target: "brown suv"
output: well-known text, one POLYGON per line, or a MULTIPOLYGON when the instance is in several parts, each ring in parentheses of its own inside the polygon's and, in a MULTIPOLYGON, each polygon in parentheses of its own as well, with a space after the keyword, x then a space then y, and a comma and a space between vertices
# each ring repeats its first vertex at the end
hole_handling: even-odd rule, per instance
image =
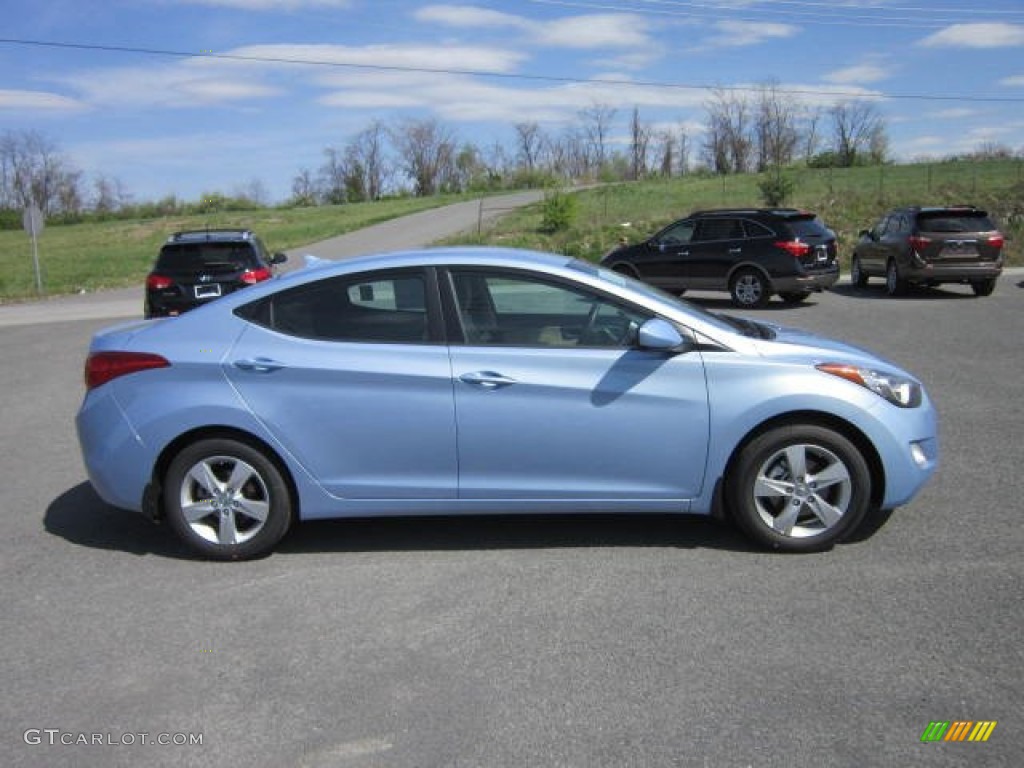
POLYGON ((946 283, 969 283, 977 296, 987 296, 992 293, 1002 269, 1004 237, 985 211, 971 206, 950 207, 909 207, 896 209, 888 213, 870 230, 863 231, 852 256, 851 279, 856 287, 865 287, 870 276, 885 277, 887 293, 892 296, 903 295, 910 284, 935 285, 946 283))

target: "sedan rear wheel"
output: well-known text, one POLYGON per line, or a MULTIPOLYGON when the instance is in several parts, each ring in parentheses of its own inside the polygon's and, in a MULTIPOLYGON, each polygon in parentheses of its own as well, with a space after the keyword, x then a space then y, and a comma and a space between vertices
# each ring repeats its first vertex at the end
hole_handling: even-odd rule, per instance
POLYGON ((226 438, 200 440, 181 451, 168 468, 164 483, 164 502, 167 519, 176 532, 189 546, 210 558, 224 560, 246 559, 267 554, 287 532, 292 520, 292 502, 288 487, 278 467, 262 452, 246 443, 226 438))
POLYGON ((730 288, 730 292, 734 305, 744 308, 759 308, 765 306, 771 297, 770 289, 764 277, 757 270, 741 270, 733 279, 730 288))
POLYGON ((871 480, 866 461, 854 445, 839 433, 823 427, 807 425, 780 427, 759 436, 744 448, 726 482, 726 494, 734 519, 743 530, 760 543, 777 550, 791 552, 813 552, 828 549, 854 530, 866 514, 871 496, 871 480))

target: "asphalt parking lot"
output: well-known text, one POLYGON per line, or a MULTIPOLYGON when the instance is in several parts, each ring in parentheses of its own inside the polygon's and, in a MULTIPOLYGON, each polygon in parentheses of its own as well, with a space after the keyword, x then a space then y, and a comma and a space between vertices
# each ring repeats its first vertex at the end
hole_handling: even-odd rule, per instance
MULTIPOLYGON (((975 299, 968 288, 948 287, 887 300, 879 283, 857 292, 846 283, 795 308, 774 303, 757 318, 806 328, 872 348, 923 379, 940 411, 943 464, 919 498, 828 554, 783 557, 754 550, 728 527, 697 518, 642 517, 475 518, 320 522, 301 526, 266 560, 218 565, 193 559, 165 528, 105 506, 88 487, 72 422, 82 396, 81 367, 90 333, 110 322, 99 317, 0 327, 0 384, 6 400, 0 426, 0 574, 3 586, 0 728, 0 765, 9 766, 761 766, 1015 766, 1024 752, 1024 577, 1022 516, 1024 271, 1012 270, 989 298, 975 299), (986 743, 921 743, 930 721, 997 721, 986 743)), ((723 295, 694 294, 707 307, 730 311, 723 295)))

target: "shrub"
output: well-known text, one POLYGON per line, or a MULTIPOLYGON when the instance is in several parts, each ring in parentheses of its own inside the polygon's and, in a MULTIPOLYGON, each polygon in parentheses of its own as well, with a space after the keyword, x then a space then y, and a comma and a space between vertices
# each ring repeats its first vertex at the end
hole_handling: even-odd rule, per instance
POLYGON ((574 196, 558 190, 554 190, 546 193, 542 205, 542 219, 539 231, 549 234, 569 229, 572 225, 577 214, 578 206, 577 200, 574 196))

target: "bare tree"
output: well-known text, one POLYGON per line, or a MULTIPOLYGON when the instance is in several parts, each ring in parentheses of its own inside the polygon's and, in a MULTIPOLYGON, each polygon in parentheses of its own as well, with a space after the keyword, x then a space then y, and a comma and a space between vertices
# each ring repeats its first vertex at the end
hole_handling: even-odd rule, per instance
POLYGON ((821 139, 819 129, 819 125, 822 115, 822 111, 820 107, 816 107, 808 110, 804 113, 802 122, 804 126, 803 134, 804 152, 804 161, 809 164, 818 151, 821 139))
POLYGON ((658 172, 660 176, 667 178, 672 176, 675 165, 675 148, 676 144, 675 139, 671 131, 666 129, 658 132, 655 138, 657 142, 657 150, 659 159, 658 166, 658 172))
POLYGON ((342 153, 333 147, 329 147, 324 150, 325 161, 319 170, 318 184, 320 191, 320 199, 329 204, 338 204, 343 203, 347 200, 346 191, 346 177, 347 171, 342 153))
POLYGON ((792 162, 799 140, 799 134, 796 124, 796 106, 793 97, 780 92, 776 83, 769 83, 760 88, 757 95, 755 126, 758 159, 757 170, 763 171, 769 168, 779 168, 792 162))
POLYGON ((72 167, 54 142, 40 133, 34 131, 7 132, 0 136, 0 181, 3 185, 0 198, 7 207, 26 207, 34 202, 45 214, 63 210, 75 213, 82 208, 81 173, 72 167))
POLYGON ((652 136, 652 129, 640 121, 639 109, 634 107, 630 124, 631 134, 630 154, 632 180, 638 180, 646 174, 647 168, 649 147, 652 136))
POLYGON ((309 169, 301 169, 299 173, 293 178, 292 185, 292 202, 297 205, 302 206, 310 206, 315 205, 317 198, 317 186, 312 173, 309 169))
POLYGON ((691 150, 691 141, 685 125, 681 125, 679 129, 678 142, 679 149, 678 156, 679 154, 678 166, 680 175, 685 175, 689 170, 689 161, 691 150))
POLYGON ((98 213, 109 213, 119 211, 130 199, 130 195, 126 192, 120 179, 102 174, 98 174, 93 181, 93 187, 94 191, 91 208, 98 213))
POLYGON ((598 172, 602 171, 607 158, 607 141, 617 110, 609 105, 596 103, 591 106, 582 110, 578 113, 583 123, 583 133, 587 141, 589 151, 588 156, 592 162, 593 168, 598 172))
POLYGON ((717 88, 712 94, 712 98, 705 104, 708 114, 708 126, 705 151, 711 166, 717 173, 742 173, 749 170, 751 153, 753 145, 750 134, 750 108, 746 98, 735 92, 717 88))
POLYGON ((413 182, 415 195, 420 196, 430 196, 436 194, 441 188, 443 181, 454 177, 455 145, 454 135, 450 128, 442 125, 435 119, 412 120, 411 118, 393 132, 393 139, 402 162, 402 169, 413 182))
POLYGON ((391 169, 386 154, 387 129, 381 121, 375 120, 351 141, 346 149, 346 158, 350 167, 350 173, 358 173, 360 178, 357 185, 362 191, 362 199, 377 200, 382 196, 391 174, 391 169))
POLYGON ((873 103, 861 100, 836 103, 829 112, 832 120, 834 149, 839 167, 849 167, 855 165, 861 152, 868 149, 873 135, 877 132, 882 124, 881 118, 873 103))
POLYGON ((522 168, 531 173, 535 170, 540 158, 544 140, 539 124, 535 122, 524 122, 515 124, 517 147, 517 158, 522 168))

